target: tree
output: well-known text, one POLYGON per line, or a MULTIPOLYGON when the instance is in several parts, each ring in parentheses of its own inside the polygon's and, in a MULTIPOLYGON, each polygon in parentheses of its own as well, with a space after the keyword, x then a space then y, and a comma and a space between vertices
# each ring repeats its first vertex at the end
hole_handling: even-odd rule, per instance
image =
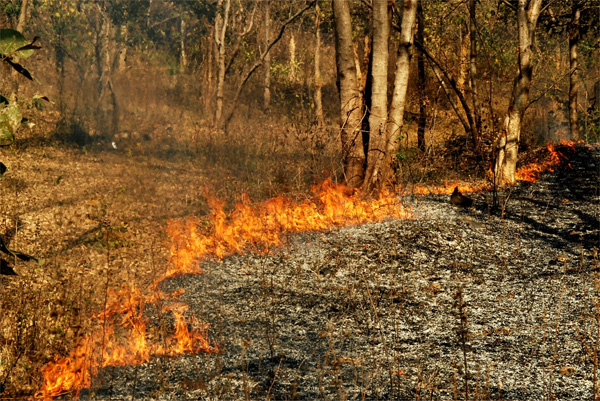
POLYGON ((369 76, 365 89, 369 102, 365 102, 364 108, 358 85, 348 0, 333 0, 335 26, 337 71, 341 104, 341 125, 342 149, 347 184, 352 187, 361 187, 362 192, 371 193, 394 184, 400 133, 402 127, 412 51, 413 35, 417 4, 417 0, 406 0, 401 3, 401 18, 398 51, 390 107, 388 112, 388 91, 389 83, 388 74, 390 33, 392 24, 392 9, 388 0, 376 0, 372 2, 373 10, 372 25, 373 29, 372 52, 369 76), (360 131, 363 116, 368 114, 368 147, 366 156, 363 147, 362 133, 360 131))
POLYGON ((350 11, 348 0, 333 0, 333 11, 335 26, 336 52, 336 60, 340 102, 340 127, 342 151, 342 159, 344 167, 344 172, 347 185, 353 188, 359 187, 363 183, 365 156, 363 146, 361 129, 362 121, 362 96, 358 88, 357 73, 354 57, 350 11))
POLYGON ((570 63, 569 86, 569 120, 571 136, 571 139, 578 140, 580 136, 579 134, 578 113, 578 88, 579 84, 578 63, 578 46, 580 38, 580 15, 581 13, 579 0, 573 0, 571 18, 569 25, 569 59, 570 63))
POLYGON ((322 100, 322 84, 323 86, 321 75, 321 34, 320 30, 321 18, 321 10, 317 2, 315 9, 315 44, 314 67, 314 97, 315 113, 317 122, 321 127, 324 123, 324 118, 322 100))
POLYGON ((390 12, 387 0, 373 0, 373 49, 371 73, 372 84, 371 89, 371 107, 369 119, 369 146, 367 156, 367 167, 362 188, 367 193, 382 187, 390 173, 385 165, 387 145, 389 139, 387 127, 388 112, 387 108, 388 66, 389 57, 388 52, 390 32, 390 12))
POLYGON ((541 7, 542 0, 518 0, 517 11, 518 43, 518 59, 517 74, 514 80, 510 104, 505 118, 503 131, 497 141, 497 147, 498 151, 494 171, 494 182, 499 185, 508 184, 513 185, 515 181, 515 175, 518 152, 523 116, 529 104, 530 90, 533 74, 532 49, 535 37, 535 30, 541 7))

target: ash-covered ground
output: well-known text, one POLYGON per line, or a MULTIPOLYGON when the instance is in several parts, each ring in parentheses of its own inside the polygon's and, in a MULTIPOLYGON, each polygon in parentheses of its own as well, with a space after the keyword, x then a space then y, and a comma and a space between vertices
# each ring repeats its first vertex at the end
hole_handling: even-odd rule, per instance
POLYGON ((182 276, 162 283, 164 290, 186 289, 182 299, 199 318, 211 325, 211 337, 221 346, 221 353, 157 359, 146 365, 104 369, 91 390, 97 399, 239 400, 248 399, 293 400, 339 399, 452 400, 456 399, 503 400, 593 400, 594 376, 599 382, 598 359, 600 308, 600 264, 597 257, 600 238, 599 149, 579 147, 577 152, 568 155, 571 166, 565 164, 533 185, 525 183, 500 195, 504 207, 493 213, 487 208, 490 195, 475 194, 475 209, 461 211, 450 204, 448 195, 405 198, 406 205, 413 208, 414 218, 289 236, 287 247, 272 250, 269 255, 251 254, 230 257, 220 262, 203 262, 204 274, 182 276))

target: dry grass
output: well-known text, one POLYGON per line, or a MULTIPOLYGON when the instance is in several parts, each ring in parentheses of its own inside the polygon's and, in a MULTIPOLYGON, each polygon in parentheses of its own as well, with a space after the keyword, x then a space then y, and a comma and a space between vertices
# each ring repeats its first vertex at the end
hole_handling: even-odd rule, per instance
POLYGON ((11 248, 42 258, 43 264, 16 262, 15 269, 20 276, 7 278, 2 276, 0 283, 0 362, 1 370, 0 383, 5 395, 18 396, 31 394, 40 387, 40 368, 57 355, 66 355, 90 327, 92 315, 101 309, 108 288, 119 288, 125 282, 147 285, 166 268, 168 257, 165 224, 168 219, 194 214, 201 216, 207 213, 205 194, 225 199, 231 207, 243 191, 256 201, 284 193, 294 197, 304 197, 310 186, 337 171, 334 133, 323 131, 283 130, 275 125, 258 127, 228 134, 183 124, 147 138, 122 135, 114 139, 119 149, 104 141, 94 141, 83 147, 73 146, 69 132, 57 132, 55 127, 70 128, 74 125, 59 125, 57 115, 48 112, 39 118, 36 130, 23 133, 15 145, 0 149, 0 158, 9 170, 0 180, 1 211, 0 232, 11 248))

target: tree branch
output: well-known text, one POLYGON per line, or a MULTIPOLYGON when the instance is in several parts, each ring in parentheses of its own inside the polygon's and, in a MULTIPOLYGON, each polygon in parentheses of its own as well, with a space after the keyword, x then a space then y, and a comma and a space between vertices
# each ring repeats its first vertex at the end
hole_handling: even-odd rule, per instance
POLYGON ((316 4, 317 0, 312 0, 309 4, 286 20, 281 27, 277 36, 273 39, 255 62, 248 72, 246 73, 238 87, 232 103, 233 107, 226 119, 225 125, 227 126, 233 116, 237 102, 242 91, 252 74, 261 66, 266 56, 274 45, 283 37, 286 27, 299 17, 305 12, 316 4))

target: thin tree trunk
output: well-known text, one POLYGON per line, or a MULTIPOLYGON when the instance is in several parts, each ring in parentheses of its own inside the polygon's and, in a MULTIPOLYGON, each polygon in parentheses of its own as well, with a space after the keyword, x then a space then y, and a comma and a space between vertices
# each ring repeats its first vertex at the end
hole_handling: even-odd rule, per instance
POLYGON ((183 13, 180 18, 180 72, 184 72, 187 66, 187 56, 185 47, 186 25, 184 18, 184 17, 183 13))
POLYGON ((320 8, 317 2, 315 9, 315 27, 316 31, 314 65, 314 94, 315 114, 318 126, 322 126, 324 123, 324 119, 322 101, 322 84, 320 64, 321 54, 321 44, 320 21, 320 8))
MULTIPOLYGON (((264 88, 263 93, 263 110, 268 111, 270 107, 271 97, 271 57, 270 52, 265 55, 264 61, 264 79, 263 84, 264 88)), ((270 0, 265 1, 265 19, 264 23, 265 37, 265 47, 270 43, 270 0)))
POLYGON ((214 33, 214 25, 210 30, 208 37, 208 47, 206 65, 206 90, 204 94, 204 114, 209 115, 209 107, 213 98, 214 93, 213 80, 213 57, 215 50, 214 48, 215 42, 212 38, 214 33))
POLYGON ((473 144, 476 153, 479 153, 479 140, 482 130, 480 107, 479 103, 477 85, 477 68, 476 64, 477 58, 477 42, 476 11, 476 4, 477 0, 469 0, 468 6, 469 10, 469 24, 470 46, 470 53, 469 70, 473 118, 475 126, 471 128, 473 144))
MULTIPOLYGON (((25 27, 28 8, 28 0, 22 0, 20 12, 16 28, 17 31, 23 34, 23 31, 25 27)), ((19 85, 20 79, 19 80, 20 74, 16 70, 12 69, 10 70, 10 74, 12 78, 12 89, 13 95, 16 99, 18 96, 19 85)), ((15 62, 19 63, 19 58, 15 56, 15 62)))
POLYGON ((579 88, 578 71, 578 45, 580 37, 580 4, 578 0, 573 0, 572 7, 572 16, 569 27, 569 44, 570 66, 570 78, 569 101, 569 117, 571 137, 572 140, 579 140, 580 137, 578 119, 578 92, 579 88))
POLYGON ((225 63, 225 40, 228 24, 231 0, 219 0, 217 7, 219 11, 215 19, 215 42, 216 46, 217 74, 216 97, 215 125, 220 127, 222 124, 224 93, 224 86, 226 66, 225 63), (223 1, 226 4, 223 6, 223 1))
POLYGON ((458 59, 459 63, 458 72, 458 76, 456 82, 458 89, 464 93, 465 89, 465 84, 467 80, 469 70, 468 55, 470 39, 469 25, 466 23, 460 23, 460 33, 461 35, 459 57, 458 59))
MULTIPOLYGON (((426 80, 423 51, 420 50, 417 55, 418 79, 419 111, 419 115, 417 129, 417 146, 420 151, 424 152, 426 147, 425 142, 425 133, 427 113, 427 109, 426 94, 425 90, 426 80)), ((417 41, 424 46, 424 18, 422 6, 422 0, 418 0, 417 11, 418 26, 417 27, 417 41)))
POLYGON ((390 14, 387 0, 373 0, 373 60, 371 72, 372 81, 371 92, 371 112, 369 118, 369 137, 368 162, 365 177, 362 188, 365 193, 370 193, 383 187, 386 183, 386 179, 389 175, 389 166, 385 166, 387 147, 389 138, 387 128, 388 111, 387 106, 388 67, 389 57, 388 53, 390 32, 390 14))
POLYGON ((535 35, 535 30, 542 0, 519 0, 517 12, 518 36, 518 73, 514 81, 513 90, 509 107, 504 123, 504 131, 499 138, 497 146, 498 150, 494 172, 496 184, 501 185, 508 184, 512 186, 515 182, 515 174, 521 130, 523 116, 529 102, 533 68, 532 61, 532 51, 535 35))
POLYGON ((28 4, 29 0, 22 0, 20 12, 17 25, 16 30, 22 33, 23 33, 24 27, 25 27, 28 8, 28 4))
POLYGON ((394 172, 397 162, 397 154, 400 148, 400 137, 404 114, 410 69, 410 64, 412 55, 413 37, 413 28, 416 20, 417 6, 418 0, 403 0, 402 5, 403 9, 402 16, 400 38, 396 66, 393 94, 390 106, 388 126, 387 128, 390 137, 386 154, 388 158, 388 163, 394 172))
POLYGON ((353 49, 351 20, 348 0, 333 0, 333 11, 335 27, 337 76, 339 80, 340 110, 341 118, 340 125, 343 165, 347 185, 353 188, 357 188, 362 184, 364 177, 364 170, 365 156, 363 148, 361 129, 362 111, 362 99, 358 88, 357 75, 353 49))

